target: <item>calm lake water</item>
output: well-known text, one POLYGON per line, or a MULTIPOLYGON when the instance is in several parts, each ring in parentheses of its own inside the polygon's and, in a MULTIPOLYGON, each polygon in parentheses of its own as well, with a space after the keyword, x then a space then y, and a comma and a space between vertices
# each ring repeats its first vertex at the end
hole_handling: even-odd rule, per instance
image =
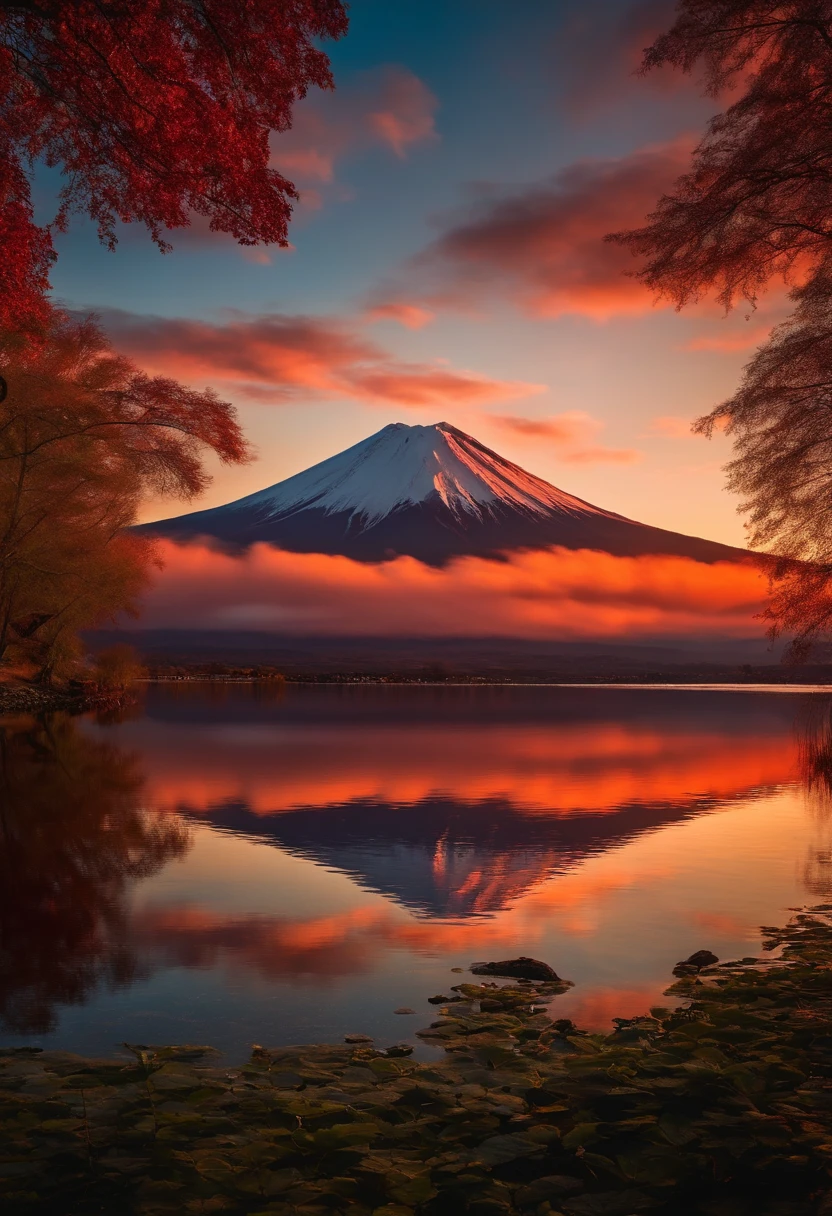
POLYGON ((434 1013, 425 1000, 461 979, 450 968, 523 953, 547 960, 576 987, 556 1001, 557 1013, 592 1028, 645 1010, 661 996, 675 961, 702 947, 728 958, 758 951, 760 925, 781 923, 790 907, 832 896, 831 698, 819 694, 740 691, 518 687, 270 687, 241 685, 156 685, 126 720, 67 719, 5 723, 0 760, 0 1042, 109 1054, 122 1042, 210 1042, 239 1061, 254 1042, 269 1045, 339 1039, 345 1032, 364 1031, 382 1044, 410 1038, 434 1013), (413 1006, 417 1016, 395 1015, 398 1006, 413 1006))

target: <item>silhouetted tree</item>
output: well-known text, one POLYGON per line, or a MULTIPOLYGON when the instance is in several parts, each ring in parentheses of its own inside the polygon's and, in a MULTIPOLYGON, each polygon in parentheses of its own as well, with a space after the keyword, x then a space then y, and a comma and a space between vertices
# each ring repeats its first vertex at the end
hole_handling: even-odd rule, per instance
POLYGON ((750 519, 750 541, 787 559, 772 568, 774 592, 767 614, 773 635, 785 630, 794 633, 793 654, 802 656, 814 636, 831 622, 825 589, 832 574, 832 196, 832 5, 826 0, 680 0, 674 25, 645 52, 643 71, 668 64, 687 72, 702 69, 706 92, 715 97, 730 88, 738 94, 730 107, 714 118, 693 157, 691 169, 660 202, 643 229, 613 235, 645 261, 639 275, 649 287, 682 307, 712 292, 727 309, 742 297, 751 303, 778 276, 791 284, 797 309, 751 360, 739 390, 696 425, 705 434, 720 424, 735 438, 736 456, 728 467, 730 487, 741 494, 750 519), (809 566, 788 559, 808 559, 809 566))

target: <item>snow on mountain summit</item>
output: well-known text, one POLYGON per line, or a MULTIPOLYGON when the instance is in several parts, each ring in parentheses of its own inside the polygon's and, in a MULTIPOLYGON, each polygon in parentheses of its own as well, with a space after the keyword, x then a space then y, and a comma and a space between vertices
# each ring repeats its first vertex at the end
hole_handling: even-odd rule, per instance
POLYGON ((337 554, 362 562, 379 562, 406 555, 438 567, 461 555, 498 555, 521 549, 585 549, 618 555, 673 554, 705 561, 736 560, 741 552, 713 542, 638 523, 570 495, 507 460, 446 422, 429 425, 391 424, 356 445, 284 481, 226 505, 144 525, 143 530, 182 541, 204 539, 241 551, 258 542, 299 553, 337 554))
POLYGON ((227 509, 259 508, 272 516, 312 506, 328 513, 348 512, 355 526, 369 528, 398 508, 421 503, 435 493, 456 516, 466 513, 480 518, 497 503, 544 516, 555 510, 573 513, 609 514, 561 491, 501 457, 450 424, 442 422, 431 425, 391 424, 350 448, 278 484, 234 502, 227 509))

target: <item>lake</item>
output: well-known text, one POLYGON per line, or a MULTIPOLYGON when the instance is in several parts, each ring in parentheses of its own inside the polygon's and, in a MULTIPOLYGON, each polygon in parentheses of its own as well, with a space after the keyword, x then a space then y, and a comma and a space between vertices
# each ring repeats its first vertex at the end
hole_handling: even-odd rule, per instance
POLYGON ((237 1062, 251 1046, 335 1040, 362 1031, 384 1044, 409 1039, 434 1013, 426 997, 447 991, 473 961, 528 954, 546 961, 576 986, 555 1001, 558 1014, 597 1029, 657 1004, 676 961, 703 947, 726 959, 758 951, 761 925, 782 923, 789 908, 832 895, 831 698, 802 691, 564 687, 328 686, 172 683, 149 686, 142 704, 120 716, 7 721, 3 727, 0 778, 0 1043, 109 1054, 121 1043, 211 1043, 237 1062))

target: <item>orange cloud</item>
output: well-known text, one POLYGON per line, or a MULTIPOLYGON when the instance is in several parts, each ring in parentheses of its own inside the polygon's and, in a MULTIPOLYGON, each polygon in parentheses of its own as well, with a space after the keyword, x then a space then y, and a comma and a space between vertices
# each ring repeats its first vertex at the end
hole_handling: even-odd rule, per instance
POLYGON ((502 428, 525 437, 548 438, 558 449, 558 459, 565 463, 582 464, 611 463, 633 463, 641 459, 641 453, 634 449, 618 449, 586 442, 603 429, 604 424, 583 411, 571 411, 547 418, 530 418, 513 415, 494 415, 494 419, 502 428))
POLYGON ((386 73, 383 107, 369 114, 368 119, 370 128, 402 159, 409 144, 435 138, 434 114, 438 105, 437 99, 422 81, 412 73, 402 68, 386 73))
POLYGON ((369 320, 392 320, 396 321, 406 328, 416 330, 422 328, 434 318, 434 314, 429 310, 420 306, 399 301, 393 301, 368 308, 366 315, 369 320))
POLYGON ((295 108, 292 129, 272 136, 272 165, 302 185, 330 185, 334 180, 338 161, 381 144, 402 159, 412 145, 436 138, 434 118, 439 103, 429 88, 406 67, 390 65, 375 70, 358 74, 351 82, 339 83, 337 99, 325 93, 307 97, 295 108))
POLYGON ((478 201, 411 263, 410 298, 417 283, 424 302, 467 308, 491 292, 509 296, 528 313, 545 318, 577 313, 601 322, 615 316, 647 314, 654 306, 653 296, 629 274, 635 265, 628 250, 603 240, 609 232, 641 225, 657 200, 687 167, 692 144, 685 138, 664 146, 644 149, 618 159, 579 161, 563 169, 549 179, 518 190, 478 201))
POLYGON ((654 417, 648 428, 648 433, 673 438, 691 438, 693 434, 691 420, 683 417, 666 415, 654 417))
POLYGON ((753 565, 721 562, 709 565, 678 557, 656 556, 625 558, 595 552, 558 549, 518 552, 504 562, 464 556, 440 571, 406 556, 378 565, 358 563, 339 556, 288 553, 260 544, 238 558, 198 544, 179 547, 169 542, 159 546, 166 568, 145 600, 141 626, 225 629, 271 629, 296 635, 429 636, 465 635, 560 639, 688 633, 751 636, 759 632, 752 619, 765 597, 765 576, 753 565))
POLYGON ((582 464, 597 464, 602 463, 629 464, 638 462, 642 457, 642 453, 636 449, 617 449, 599 445, 596 445, 564 452, 558 456, 563 463, 582 464))
POLYGON ((734 329, 717 333, 710 333, 697 336, 684 343, 681 349, 689 351, 708 351, 726 353, 738 352, 752 349, 762 344, 768 337, 775 322, 768 323, 742 329, 734 329))
POLYGON ((452 402, 479 404, 533 395, 545 391, 545 386, 522 381, 504 381, 431 363, 403 362, 362 335, 345 320, 276 314, 253 315, 230 311, 220 322, 138 315, 111 309, 101 316, 118 348, 141 361, 147 370, 202 384, 209 380, 220 383, 226 392, 255 401, 276 402, 322 396, 415 407, 452 402))

